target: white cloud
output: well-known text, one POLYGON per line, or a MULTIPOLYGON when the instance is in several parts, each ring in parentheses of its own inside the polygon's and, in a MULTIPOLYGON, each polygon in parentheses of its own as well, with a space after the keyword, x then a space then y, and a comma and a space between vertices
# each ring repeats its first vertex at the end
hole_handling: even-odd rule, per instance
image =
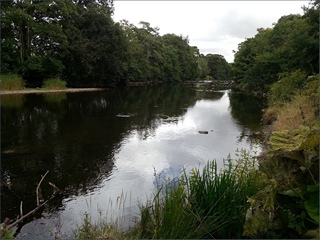
POLYGON ((301 7, 304 5, 308 5, 308 1, 123 1, 115 0, 114 4, 115 8, 114 21, 125 19, 137 26, 140 21, 145 21, 150 23, 152 27, 159 27, 161 35, 168 33, 172 33, 189 37, 190 45, 197 46, 203 54, 211 53, 224 55, 228 62, 233 62, 233 56, 232 50, 237 50, 238 44, 242 42, 247 38, 253 37, 256 33, 257 28, 264 28, 271 27, 281 16, 291 14, 303 14, 301 7))

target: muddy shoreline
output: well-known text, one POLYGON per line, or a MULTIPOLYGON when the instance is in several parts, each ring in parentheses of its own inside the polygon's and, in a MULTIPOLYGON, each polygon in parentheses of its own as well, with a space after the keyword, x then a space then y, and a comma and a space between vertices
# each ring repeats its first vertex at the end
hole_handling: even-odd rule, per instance
POLYGON ((8 91, 9 90, 4 91, 0 90, 0 95, 17 94, 29 94, 34 93, 32 94, 39 93, 51 93, 70 92, 77 92, 96 91, 103 91, 108 90, 105 88, 69 88, 65 89, 54 90, 38 89, 28 89, 24 90, 8 91))

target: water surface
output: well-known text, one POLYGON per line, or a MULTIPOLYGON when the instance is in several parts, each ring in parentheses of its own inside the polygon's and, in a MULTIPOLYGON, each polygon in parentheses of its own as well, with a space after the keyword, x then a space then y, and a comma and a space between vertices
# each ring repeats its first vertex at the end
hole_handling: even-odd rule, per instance
POLYGON ((35 239, 52 238, 59 234, 66 238, 72 236, 72 232, 82 220, 84 212, 89 212, 94 221, 103 218, 114 219, 119 213, 123 214, 124 225, 133 224, 132 219, 137 216, 138 202, 142 203, 152 194, 156 187, 155 174, 163 178, 173 178, 181 174, 183 168, 188 172, 191 168, 204 166, 207 161, 216 159, 219 167, 223 167, 223 161, 230 153, 233 157, 237 149, 260 150, 256 132, 260 130, 259 124, 262 104, 260 100, 227 90, 211 92, 202 92, 190 87, 176 85, 170 86, 133 88, 122 90, 111 90, 100 92, 34 94, 1 96, 1 221, 5 217, 13 218, 20 213, 19 207, 22 200, 25 214, 36 206, 35 189, 42 175, 49 169, 49 173, 42 184, 42 195, 47 199, 53 191, 47 182, 52 182, 64 191, 64 195, 51 202, 48 207, 35 215, 36 219, 26 220, 17 239, 35 239), (208 134, 199 134, 199 131, 208 131, 208 134), (119 208, 119 202, 126 203, 119 208))

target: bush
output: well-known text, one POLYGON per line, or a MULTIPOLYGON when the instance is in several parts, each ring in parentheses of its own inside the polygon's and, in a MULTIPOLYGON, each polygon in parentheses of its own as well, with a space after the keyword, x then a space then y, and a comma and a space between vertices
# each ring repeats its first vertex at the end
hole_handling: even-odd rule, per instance
POLYGON ((20 90, 24 89, 25 85, 25 83, 22 78, 22 77, 16 74, 3 74, 5 75, 1 75, 1 90, 4 91, 11 91, 20 90))
POLYGON ((271 86, 269 99, 270 103, 280 102, 285 101, 290 101, 293 95, 295 94, 296 90, 303 88, 307 82, 308 81, 307 76, 303 71, 299 70, 286 74, 284 74, 280 75, 280 80, 275 83, 271 86))
POLYGON ((49 78, 51 79, 44 80, 42 87, 42 88, 49 89, 65 89, 66 87, 66 82, 58 78, 49 78))

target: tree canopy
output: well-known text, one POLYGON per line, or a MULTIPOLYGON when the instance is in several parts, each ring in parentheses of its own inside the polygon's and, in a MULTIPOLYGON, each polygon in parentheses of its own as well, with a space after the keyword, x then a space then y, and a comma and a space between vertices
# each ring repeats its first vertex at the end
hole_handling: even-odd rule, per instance
POLYGON ((309 7, 304 7, 304 15, 300 15, 292 14, 287 16, 283 16, 274 24, 273 28, 269 28, 265 29, 261 28, 257 30, 258 32, 253 38, 249 38, 238 45, 238 50, 235 54, 235 59, 233 65, 233 69, 235 76, 235 80, 248 90, 259 91, 265 92, 269 90, 271 85, 290 73, 296 71, 300 71, 307 75, 318 73, 319 59, 319 46, 318 42, 319 38, 319 0, 310 2, 309 7))
POLYGON ((198 47, 190 46, 188 37, 169 34, 160 37, 159 28, 151 26, 148 22, 141 22, 137 27, 125 20, 118 23, 112 20, 113 0, 57 0, 53 1, 43 0, 34 1, 28 0, 4 2, 1 9, 2 18, 1 25, 2 32, 1 37, 1 60, 2 64, 1 73, 16 73, 22 76, 26 81, 28 86, 35 87, 40 86, 45 79, 53 77, 58 77, 66 80, 69 87, 103 87, 115 84, 125 84, 129 82, 150 82, 154 81, 175 82, 194 80, 207 73, 207 63, 200 56, 198 47))

